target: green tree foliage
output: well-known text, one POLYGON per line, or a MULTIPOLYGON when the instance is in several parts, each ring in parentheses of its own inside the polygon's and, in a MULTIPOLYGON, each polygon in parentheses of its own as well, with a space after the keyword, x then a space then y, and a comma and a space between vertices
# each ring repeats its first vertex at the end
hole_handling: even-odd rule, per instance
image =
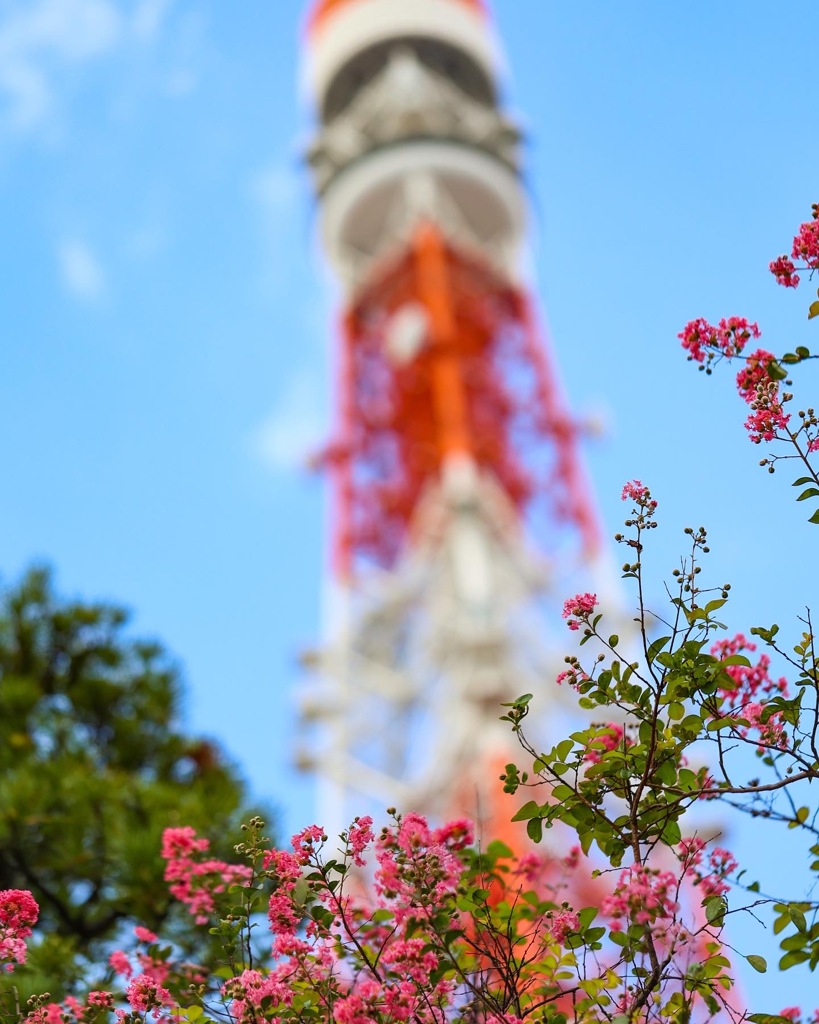
MULTIPOLYGON (((168 892, 158 854, 163 828, 181 823, 194 825, 212 839, 215 856, 229 848, 222 837, 234 834, 247 810, 245 788, 234 766, 213 742, 184 734, 180 720, 180 681, 177 668, 160 644, 136 641, 125 633, 129 615, 119 606, 58 599, 48 570, 33 569, 0 596, 0 889, 30 889, 39 903, 46 940, 33 950, 27 970, 32 991, 48 987, 54 996, 70 987, 77 968, 90 958, 104 963, 105 945, 137 922, 179 941, 194 956, 207 957, 206 949, 192 947, 168 892)), ((16 985, 25 987, 24 972, 17 972, 16 985)))

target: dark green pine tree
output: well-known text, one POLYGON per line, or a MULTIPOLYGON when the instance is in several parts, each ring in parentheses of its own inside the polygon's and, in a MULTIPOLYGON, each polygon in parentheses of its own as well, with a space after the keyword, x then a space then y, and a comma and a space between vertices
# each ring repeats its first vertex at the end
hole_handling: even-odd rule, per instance
POLYGON ((162 830, 168 826, 190 825, 211 839, 214 855, 231 860, 241 821, 258 809, 247 808, 247 793, 236 769, 213 742, 185 734, 180 723, 180 682, 177 669, 161 645, 133 640, 126 632, 128 616, 124 609, 106 604, 62 601, 55 596, 49 571, 36 568, 0 596, 0 888, 30 888, 41 907, 38 941, 29 952, 29 964, 0 982, 5 989, 13 982, 21 996, 47 989, 55 1000, 70 989, 90 963, 104 963, 109 949, 139 923, 175 941, 197 962, 208 962, 213 955, 192 927, 189 915, 169 898, 159 854, 162 830))

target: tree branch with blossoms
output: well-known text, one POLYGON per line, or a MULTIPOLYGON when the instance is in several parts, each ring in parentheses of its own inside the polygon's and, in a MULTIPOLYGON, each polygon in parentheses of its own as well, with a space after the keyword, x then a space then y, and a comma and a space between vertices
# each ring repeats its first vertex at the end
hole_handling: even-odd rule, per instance
MULTIPOLYGON (((702 318, 690 321, 678 336, 691 361, 708 374, 721 361, 740 360, 744 362, 736 377, 737 391, 750 410, 745 425, 752 443, 779 445, 759 461, 771 474, 780 460, 796 460, 802 473, 794 481, 794 486, 802 488, 797 501, 819 498, 819 476, 811 458, 819 451, 819 419, 813 407, 801 408, 797 414, 798 424, 792 427, 793 415, 785 409, 794 399, 790 374, 794 366, 818 357, 802 344, 778 356, 761 347, 747 354, 745 350, 751 339, 758 340, 761 334, 758 324, 743 317, 733 316, 719 320, 717 327, 702 318)), ((798 287, 801 279, 797 270, 808 271, 810 279, 819 269, 819 203, 812 206, 812 219, 800 225, 792 245, 792 259, 783 255, 772 261, 768 267, 779 284, 792 288, 798 287), (801 261, 797 267, 793 259, 801 261)), ((809 304, 808 319, 819 316, 819 299, 809 304)), ((809 518, 810 523, 819 523, 819 508, 809 518)))
MULTIPOLYGON (((601 872, 625 864, 619 885, 627 892, 633 879, 651 877, 667 890, 677 878, 680 892, 698 907, 707 925, 723 924, 726 914, 753 910, 765 903, 774 913, 774 931, 781 936, 781 969, 819 962, 819 902, 805 897, 761 894, 759 882, 747 883, 734 856, 695 830, 684 835, 687 815, 703 801, 721 801, 752 816, 779 821, 811 837, 810 854, 816 859, 816 810, 803 803, 805 785, 819 777, 819 672, 812 629, 806 629, 791 653, 778 644, 778 627, 755 627, 750 633, 771 651, 758 652, 755 641, 741 634, 719 639, 726 626, 719 620, 731 586, 706 587, 701 583, 702 561, 710 552, 705 528, 685 530, 691 548, 667 584, 672 613, 665 616, 649 608, 643 596, 649 533, 656 527, 657 501, 639 480, 625 485, 622 496, 632 510, 616 540, 629 552, 622 576, 636 586, 639 654, 606 631, 595 594, 583 593, 565 601, 564 617, 582 647, 591 644, 592 656, 570 655, 556 682, 576 690, 579 708, 593 720, 544 753, 526 737, 525 722, 533 698, 529 693, 508 705, 506 715, 531 760, 531 769, 509 764, 503 779, 508 791, 542 787, 547 795, 526 802, 515 817, 526 822, 530 839, 539 843, 545 829, 556 827, 575 831, 583 853, 601 856, 601 872), (747 751, 761 761, 760 777, 739 782, 747 766, 747 751), (772 654, 797 676, 791 680, 772 672, 772 654), (752 902, 726 898, 730 886, 747 893, 752 902)), ((666 989, 675 962, 655 949, 656 921, 634 917, 629 934, 644 961, 644 981, 631 1006, 632 1012, 666 989)), ((696 989, 695 974, 685 976, 714 1014, 715 990, 696 989)), ((722 933, 712 936, 712 957, 722 958, 722 933)), ((755 954, 742 954, 758 970, 767 970, 765 960, 755 954)), ((749 331, 745 325, 732 325, 733 336, 749 331)), ((751 1020, 776 1020, 776 1015, 751 1015, 751 1020)), ((634 905, 646 906, 645 893, 634 905)))

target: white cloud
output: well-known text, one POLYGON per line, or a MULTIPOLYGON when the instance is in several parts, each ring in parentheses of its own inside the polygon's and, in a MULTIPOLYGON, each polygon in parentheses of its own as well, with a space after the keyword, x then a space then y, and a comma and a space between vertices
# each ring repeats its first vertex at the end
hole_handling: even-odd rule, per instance
POLYGON ((85 242, 75 238, 63 240, 58 247, 58 259, 61 276, 64 284, 71 293, 82 300, 93 301, 101 297, 105 289, 105 279, 101 266, 91 250, 85 242))
POLYGON ((302 467, 309 456, 316 454, 327 439, 327 413, 319 385, 314 377, 303 371, 294 376, 286 387, 274 409, 253 434, 251 441, 253 454, 270 468, 277 471, 293 470, 302 467))
POLYGON ((108 52, 116 46, 122 34, 122 20, 116 6, 108 0, 17 0, 0 10, 0 94, 5 100, 5 121, 12 127, 22 131, 37 126, 48 116, 54 106, 57 89, 55 78, 61 69, 74 67, 108 52))
POLYGON ((148 40, 153 39, 159 32, 165 20, 174 0, 140 0, 134 12, 131 24, 133 31, 137 37, 148 40))

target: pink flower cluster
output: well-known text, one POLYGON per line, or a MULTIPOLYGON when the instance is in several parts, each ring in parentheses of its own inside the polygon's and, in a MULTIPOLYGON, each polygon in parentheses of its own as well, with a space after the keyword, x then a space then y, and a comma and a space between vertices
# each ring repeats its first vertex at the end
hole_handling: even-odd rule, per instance
MULTIPOLYGON (((791 1006, 779 1011, 779 1015, 793 1022, 799 1022, 802 1018, 802 1012, 800 1007, 796 1006, 791 1006)), ((805 1024, 819 1024, 819 1009, 814 1010, 808 1022, 808 1018, 805 1018, 805 1024)))
POLYGON ((590 678, 582 669, 574 665, 562 671, 557 675, 556 680, 557 685, 562 685, 565 681, 571 686, 575 688, 583 681, 590 678))
POLYGON ((706 843, 698 837, 681 840, 678 856, 684 867, 685 874, 694 874, 694 885, 698 886, 706 896, 722 895, 729 891, 730 887, 727 880, 738 869, 738 863, 732 854, 726 849, 715 847, 709 854, 706 862, 703 853, 706 843))
MULTIPOLYGON (((788 690, 787 681, 783 676, 776 680, 769 675, 770 657, 763 652, 755 663, 749 666, 729 665, 725 667, 725 672, 732 682, 720 686, 719 692, 723 699, 726 710, 748 721, 749 725, 738 727, 739 734, 746 737, 756 731, 761 746, 786 747, 787 739, 780 711, 765 714, 765 700, 773 696, 780 695, 787 696, 788 690)), ((733 655, 756 651, 756 645, 739 632, 733 638, 718 641, 711 647, 711 654, 722 661, 733 655)))
MULTIPOLYGON (((168 990, 162 987, 146 974, 140 974, 132 979, 126 991, 126 998, 132 1010, 143 1014, 150 1011, 153 1016, 158 1019, 163 1008, 172 1007, 173 1000, 168 990)), ((121 1010, 117 1015, 122 1016, 121 1010)))
POLYGON ((115 1010, 115 1002, 113 994, 107 991, 94 990, 89 992, 84 1004, 74 996, 67 996, 62 1004, 52 1002, 37 1007, 24 1018, 24 1024, 63 1024, 72 1020, 79 1024, 83 1024, 90 1019, 100 1019, 99 1010, 113 1011, 120 1020, 124 1014, 124 1010, 115 1010))
POLYGON ((792 259, 783 254, 771 262, 769 268, 779 284, 788 287, 797 287, 800 280, 793 260, 800 260, 804 262, 806 268, 812 270, 819 269, 819 204, 813 204, 813 219, 802 224, 793 240, 791 255, 792 259))
POLYGON ((276 1004, 288 1007, 292 1004, 294 992, 292 986, 287 984, 287 972, 280 967, 268 973, 263 973, 252 969, 244 970, 241 974, 225 983, 221 993, 230 1000, 230 1013, 237 1021, 258 1023, 259 1017, 257 1011, 261 1008, 263 1001, 269 1000, 276 1004))
MULTIPOLYGON (((160 956, 153 955, 150 951, 145 952, 138 949, 134 955, 134 959, 139 966, 139 974, 135 974, 131 959, 127 953, 122 950, 115 950, 109 955, 108 963, 115 973, 127 979, 140 979, 140 991, 150 983, 157 987, 157 991, 165 983, 171 971, 171 966, 167 960, 160 956)), ((134 935, 140 944, 152 945, 158 941, 158 936, 148 929, 142 926, 135 926, 134 935)))
POLYGON ((747 357, 746 365, 738 372, 736 380, 739 394, 750 407, 752 411, 745 423, 751 440, 755 443, 773 440, 778 429, 785 429, 791 417, 783 411, 778 382, 769 377, 768 368, 775 358, 771 353, 759 348, 747 357))
POLYGON ((578 932, 580 928, 580 920, 578 914, 573 911, 565 909, 554 913, 547 919, 548 929, 554 941, 562 945, 569 936, 578 932))
POLYGON ((172 883, 169 888, 172 895, 186 905, 197 924, 206 924, 214 909, 214 895, 224 892, 232 885, 245 883, 251 874, 251 869, 243 865, 232 865, 217 859, 201 857, 209 850, 209 840, 198 836, 191 827, 169 828, 164 831, 161 854, 166 863, 165 880, 172 883))
MULTIPOLYGON (((636 479, 627 483, 622 487, 621 498, 624 501, 630 499, 640 504, 646 502, 650 497, 649 489, 639 480, 636 479)), ((656 508, 656 500, 651 504, 656 508)))
POLYGON ((625 929, 632 923, 644 925, 653 923, 659 919, 672 919, 680 907, 677 902, 677 880, 671 872, 653 869, 643 866, 632 866, 622 870, 613 894, 604 898, 601 904, 601 912, 610 918, 610 928, 615 931, 625 929))
POLYGON ((769 265, 769 269, 776 279, 777 283, 785 287, 791 287, 796 288, 800 281, 800 277, 792 260, 783 254, 774 260, 769 265))
POLYGON ((751 337, 758 339, 760 335, 759 326, 743 317, 732 316, 720 320, 716 328, 701 317, 687 323, 678 337, 689 354, 688 358, 701 364, 718 356, 731 358, 740 354, 751 337))
POLYGON ((562 617, 567 620, 568 627, 573 630, 579 629, 581 622, 587 622, 589 617, 593 612, 598 603, 597 595, 587 592, 575 596, 566 600, 563 608, 562 617))
POLYGON ((363 855, 367 848, 373 842, 372 820, 371 816, 357 816, 351 825, 346 836, 347 845, 355 865, 362 868, 365 864, 363 855))
POLYGON ((300 917, 294 904, 293 893, 301 877, 304 861, 299 853, 277 850, 272 850, 265 853, 263 867, 274 881, 274 890, 269 899, 268 906, 268 916, 271 932, 275 935, 295 936, 300 917))
POLYGON ((32 935, 32 926, 36 923, 39 913, 39 906, 29 891, 9 889, 0 891, 0 963, 5 964, 7 970, 12 970, 15 963, 22 964, 26 961, 26 949, 25 940, 32 935))
POLYGON ((456 853, 472 843, 473 834, 471 824, 465 821, 455 822, 438 829, 431 829, 423 816, 411 812, 403 817, 395 828, 385 831, 379 838, 376 845, 377 868, 375 878, 375 890, 391 903, 398 922, 403 921, 411 911, 416 914, 432 907, 457 889, 463 865, 456 853), (419 896, 418 885, 408 879, 407 865, 412 867, 410 879, 423 879, 423 896, 419 896))

